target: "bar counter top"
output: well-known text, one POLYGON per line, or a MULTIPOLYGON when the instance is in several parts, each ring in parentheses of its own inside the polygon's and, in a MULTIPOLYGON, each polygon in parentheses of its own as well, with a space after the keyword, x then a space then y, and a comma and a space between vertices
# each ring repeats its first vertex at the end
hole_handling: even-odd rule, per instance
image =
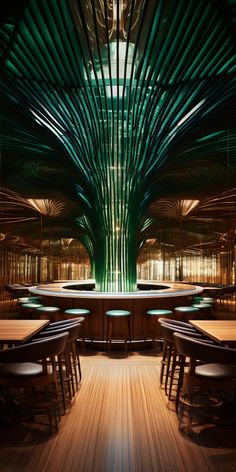
POLYGON ((138 281, 138 285, 157 287, 156 289, 146 290, 138 290, 135 292, 100 292, 93 290, 85 290, 86 285, 91 286, 95 284, 95 280, 89 279, 90 280, 68 281, 63 281, 40 285, 34 287, 30 287, 29 291, 34 294, 39 295, 72 298, 82 298, 105 299, 126 299, 155 298, 167 298, 171 297, 194 296, 202 292, 203 288, 201 287, 183 283, 167 282, 138 281), (161 289, 157 288, 161 286, 161 289), (78 287, 73 289, 72 287, 78 287))

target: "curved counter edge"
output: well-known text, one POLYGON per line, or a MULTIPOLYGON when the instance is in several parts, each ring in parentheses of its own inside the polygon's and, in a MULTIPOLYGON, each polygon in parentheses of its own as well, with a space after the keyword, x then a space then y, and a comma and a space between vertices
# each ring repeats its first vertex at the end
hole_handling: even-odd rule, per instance
POLYGON ((167 287, 166 289, 156 290, 137 290, 137 292, 97 292, 93 290, 89 291, 83 290, 75 290, 64 288, 73 285, 77 286, 81 285, 82 286, 88 284, 94 284, 95 280, 87 280, 57 282, 31 287, 28 290, 35 295, 64 298, 105 299, 126 299, 159 298, 179 297, 188 296, 195 296, 203 291, 203 287, 188 284, 171 282, 169 283, 138 280, 138 284, 142 284, 147 285, 148 283, 159 286, 160 284, 167 287))

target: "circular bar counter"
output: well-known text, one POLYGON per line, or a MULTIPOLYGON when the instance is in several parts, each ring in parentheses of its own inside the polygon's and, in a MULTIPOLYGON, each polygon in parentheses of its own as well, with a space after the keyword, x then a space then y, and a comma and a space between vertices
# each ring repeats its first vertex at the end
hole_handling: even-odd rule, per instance
MULTIPOLYGON (((78 281, 71 281, 57 282, 49 284, 30 287, 29 291, 34 294, 41 297, 42 304, 49 306, 55 306, 60 308, 60 318, 66 318, 64 311, 70 308, 88 308, 91 312, 91 320, 93 336, 93 340, 103 344, 106 339, 106 334, 107 330, 105 312, 109 310, 118 309, 127 310, 131 312, 131 337, 135 347, 140 348, 139 343, 142 343, 145 338, 151 337, 152 333, 152 326, 149 322, 145 312, 152 309, 166 309, 174 311, 174 308, 178 306, 191 305, 193 297, 202 292, 202 287, 179 283, 152 282, 146 281, 138 281, 138 288, 137 292, 126 292, 128 293, 95 292, 95 280, 82 280, 78 281)), ((115 335, 119 339, 123 330, 122 321, 117 325, 115 335)), ((85 335, 89 337, 88 328, 89 324, 86 318, 84 324, 85 335)))

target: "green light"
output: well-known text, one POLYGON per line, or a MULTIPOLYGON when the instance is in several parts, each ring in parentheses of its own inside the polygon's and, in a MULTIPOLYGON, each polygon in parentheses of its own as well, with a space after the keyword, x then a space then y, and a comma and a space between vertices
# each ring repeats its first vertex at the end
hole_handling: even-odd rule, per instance
MULTIPOLYGON (((192 2, 181 0, 174 2, 139 0, 116 1, 106 0, 62 1, 62 2, 34 0, 27 3, 15 30, 9 31, 7 24, 3 26, 3 68, 2 92, 5 98, 19 108, 31 125, 32 141, 21 136, 15 145, 29 159, 35 141, 35 151, 30 162, 26 161, 24 169, 28 166, 28 173, 35 177, 35 185, 40 187, 42 182, 50 189, 55 183, 78 200, 85 216, 75 219, 94 266, 97 291, 132 291, 136 289, 136 262, 140 240, 139 229, 148 227, 150 219, 144 217, 145 211, 156 194, 155 179, 174 148, 200 126, 202 119, 211 121, 217 111, 233 94, 235 77, 231 73, 235 57, 230 32, 225 26, 221 11, 216 9, 215 2, 202 1, 192 2), (55 182, 38 170, 41 164, 38 148, 54 169, 58 163, 60 178, 55 182), (62 179, 61 170, 67 161, 71 170, 62 179), (50 149, 56 149, 52 159, 50 149), (50 138, 50 148, 45 148, 50 138)), ((191 147, 181 153, 188 164, 188 156, 198 141, 192 139, 191 147)), ((207 135, 217 135, 215 130, 208 130, 207 135)), ((200 134, 199 142, 208 139, 200 134)), ((19 131, 15 128, 14 133, 18 137, 19 131)))

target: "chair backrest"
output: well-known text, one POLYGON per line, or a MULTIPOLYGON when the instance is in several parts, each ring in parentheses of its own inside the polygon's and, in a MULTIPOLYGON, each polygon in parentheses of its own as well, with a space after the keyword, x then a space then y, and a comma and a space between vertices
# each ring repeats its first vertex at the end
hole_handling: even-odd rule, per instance
POLYGON ((82 323, 84 321, 84 317, 76 317, 74 318, 66 319, 54 322, 52 322, 48 325, 46 329, 53 329, 63 327, 66 325, 72 324, 75 323, 82 323))
POLYGON ((174 333, 177 332, 184 334, 187 336, 191 336, 195 338, 201 339, 202 335, 194 332, 195 331, 191 332, 190 330, 185 330, 180 328, 180 327, 168 324, 162 323, 161 325, 161 329, 164 339, 165 339, 170 342, 175 343, 174 333))
POLYGON ((68 339, 69 333, 65 331, 62 333, 60 333, 54 336, 47 337, 46 339, 41 339, 36 343, 28 343, 18 346, 12 348, 6 349, 0 351, 0 363, 14 363, 33 362, 41 360, 46 358, 52 356, 62 353, 64 350, 68 339))
POLYGON ((71 324, 61 327, 61 326, 57 329, 52 329, 43 331, 37 334, 37 337, 32 340, 34 341, 40 339, 49 337, 57 335, 65 332, 65 330, 68 334, 68 341, 71 341, 75 339, 79 336, 80 327, 81 327, 80 323, 71 323, 71 324))
POLYGON ((176 346, 179 353, 185 356, 207 363, 214 363, 231 364, 236 365, 236 349, 232 349, 220 346, 213 344, 202 342, 202 340, 194 339, 179 332, 176 332, 174 335, 176 346))
POLYGON ((194 329, 189 323, 167 318, 159 318, 158 321, 160 324, 165 323, 165 324, 169 324, 181 327, 184 329, 189 329, 194 330, 194 329))

